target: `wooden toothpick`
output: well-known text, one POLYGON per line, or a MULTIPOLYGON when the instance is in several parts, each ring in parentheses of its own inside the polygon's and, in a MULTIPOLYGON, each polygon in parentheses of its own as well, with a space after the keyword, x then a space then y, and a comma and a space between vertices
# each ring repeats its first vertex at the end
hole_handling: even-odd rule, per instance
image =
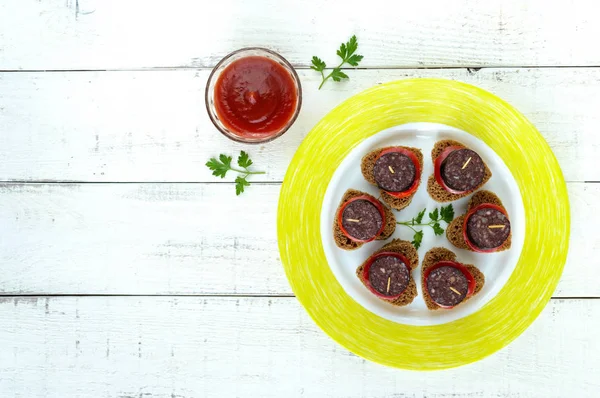
POLYGON ((472 158, 470 157, 469 157, 462 167, 462 169, 465 169, 468 164, 472 158))

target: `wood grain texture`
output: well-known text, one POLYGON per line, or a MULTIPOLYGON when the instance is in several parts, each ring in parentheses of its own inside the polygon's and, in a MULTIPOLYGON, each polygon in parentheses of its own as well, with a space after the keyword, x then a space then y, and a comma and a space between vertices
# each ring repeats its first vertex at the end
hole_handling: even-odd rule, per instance
POLYGON ((287 1, 284 7, 278 0, 226 0, 215 2, 188 0, 166 1, 122 0, 4 0, 0 5, 0 69, 102 69, 164 67, 211 67, 227 53, 245 46, 265 46, 280 52, 296 66, 307 66, 312 55, 319 55, 332 64, 336 63, 335 50, 354 33, 359 37, 360 49, 365 56, 362 67, 477 66, 600 65, 600 53, 594 50, 600 27, 592 16, 596 14, 596 2, 592 0, 575 0, 552 2, 541 0, 520 1, 434 0, 426 2, 370 1, 367 7, 362 0, 346 0, 342 8, 336 0, 287 1))
POLYGON ((237 144, 225 138, 211 124, 204 106, 204 88, 209 71, 82 72, 72 73, 0 73, 0 181, 84 181, 213 182, 217 180, 203 164, 210 158, 222 152, 237 153, 241 148, 249 151, 257 168, 268 172, 261 181, 281 181, 293 154, 310 129, 337 104, 355 94, 381 82, 414 77, 441 77, 463 81, 486 89, 511 103, 533 122, 549 143, 560 162, 567 181, 600 181, 600 169, 595 166, 596 155, 600 150, 600 135, 596 132, 600 121, 600 68, 559 68, 555 69, 484 69, 477 72, 466 70, 352 70, 350 82, 328 83, 321 91, 317 91, 319 75, 310 69, 300 71, 304 92, 303 108, 296 123, 283 137, 269 144, 253 146, 237 144))
MULTIPOLYGON (((333 0, 287 1, 284 7, 276 0, 171 1, 117 0, 4 0, 0 2, 0 71, 175 68, 188 70, 48 73, 0 72, 0 181, 78 181, 217 182, 203 166, 209 156, 247 149, 268 174, 261 180, 279 183, 294 152, 312 126, 342 100, 377 83, 409 77, 443 77, 466 81, 491 91, 512 103, 538 127, 557 155, 568 181, 598 181, 600 68, 600 53, 595 50, 600 27, 595 18, 598 3, 592 0, 530 1, 435 0, 427 2, 370 1, 367 9, 360 0, 346 0, 347 10, 333 0), (265 45, 281 53, 299 68, 306 68, 312 54, 334 64, 336 47, 353 33, 358 34, 364 67, 397 68, 519 66, 588 66, 584 68, 429 70, 350 70, 351 81, 317 90, 318 76, 307 70, 300 71, 306 96, 300 120, 284 138, 265 146, 244 147, 222 138, 208 121, 202 100, 207 69, 229 51, 248 45, 265 45)), ((434 374, 400 372, 368 363, 338 346, 316 327, 294 298, 139 298, 133 297, 27 298, 0 297, 0 396, 5 397, 61 397, 177 398, 246 396, 369 397, 596 397, 599 390, 596 334, 600 300, 553 300, 532 327, 506 349, 472 366, 434 374)), ((275 215, 279 185, 253 185, 243 198, 235 198, 230 184, 1 184, 0 189, 0 294, 212 294, 275 295, 291 293, 282 271, 276 246, 275 215)), ((572 238, 568 262, 556 296, 600 296, 596 281, 600 240, 594 232, 600 220, 596 207, 600 184, 570 183, 572 238)))
POLYGON ((279 262, 276 240, 276 213, 279 185, 250 186, 243 197, 236 197, 234 186, 230 184, 45 184, 17 185, 7 184, 0 188, 3 205, 0 209, 0 224, 5 232, 1 241, 0 262, 3 266, 2 291, 6 293, 24 293, 28 292, 101 294, 106 293, 141 294, 269 294, 290 292, 279 262))
POLYGON ((593 354, 597 320, 600 316, 600 300, 552 300, 535 323, 515 342, 495 355, 475 364, 443 372, 431 373, 400 371, 370 363, 346 351, 321 332, 308 317, 295 298, 175 298, 97 297, 92 298, 5 298, 0 303, 0 340, 3 348, 0 357, 0 389, 5 397, 111 397, 134 398, 261 397, 439 397, 594 397, 600 388, 597 370, 600 366, 600 357, 593 354))
MULTIPOLYGON (((0 263, 2 267, 0 290, 3 294, 199 294, 222 295, 288 295, 292 293, 281 266, 276 237, 276 212, 280 186, 273 184, 256 184, 249 187, 243 197, 236 197, 232 184, 1 184, 0 224, 3 232, 0 238, 0 263)), ((572 236, 568 261, 554 297, 599 297, 600 289, 596 280, 590 277, 600 265, 600 237, 592 232, 600 222, 600 214, 594 210, 600 191, 600 184, 570 183, 569 188, 572 213, 572 236)))

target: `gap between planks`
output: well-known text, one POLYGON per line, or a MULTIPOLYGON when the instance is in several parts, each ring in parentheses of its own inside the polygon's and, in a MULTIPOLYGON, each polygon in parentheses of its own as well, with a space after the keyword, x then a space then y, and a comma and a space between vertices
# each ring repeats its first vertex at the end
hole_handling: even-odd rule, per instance
MULTIPOLYGON (((476 73, 481 70, 486 69, 573 69, 575 68, 586 69, 598 68, 600 65, 488 65, 484 66, 478 65, 448 66, 435 66, 411 65, 391 66, 378 65, 366 67, 342 67, 341 70, 441 70, 445 69, 452 70, 458 70, 465 69, 471 73, 476 73)), ((206 65, 202 66, 170 66, 156 67, 134 68, 80 69, 0 69, 0 73, 36 73, 93 72, 133 72, 156 71, 192 71, 211 70, 217 65, 206 65)), ((299 70, 308 70, 312 68, 307 64, 293 65, 294 69, 299 70)), ((334 68, 325 68, 329 70, 334 68)))
MULTIPOLYGON (((219 180, 211 181, 138 181, 97 181, 63 180, 45 180, 0 180, 0 185, 40 185, 55 184, 59 185, 62 184, 66 185, 83 184, 96 184, 100 185, 115 184, 191 184, 204 184, 208 185, 219 184, 226 184, 235 185, 235 181, 223 181, 219 180)), ((250 184, 265 185, 281 185, 284 181, 256 181, 252 180, 250 184)))
MULTIPOLYGON (((224 184, 235 185, 235 181, 223 181, 219 180, 215 181, 100 181, 66 180, 0 180, 0 185, 43 185, 54 184, 58 185, 62 184, 65 185, 86 184, 90 185, 94 184, 99 185, 122 184, 137 184, 141 185, 148 184, 194 184, 205 185, 224 184)), ((284 181, 256 181, 252 180, 250 184, 263 185, 282 185, 284 181)), ((565 180, 565 184, 593 184, 600 183, 600 181, 575 181, 565 180)))

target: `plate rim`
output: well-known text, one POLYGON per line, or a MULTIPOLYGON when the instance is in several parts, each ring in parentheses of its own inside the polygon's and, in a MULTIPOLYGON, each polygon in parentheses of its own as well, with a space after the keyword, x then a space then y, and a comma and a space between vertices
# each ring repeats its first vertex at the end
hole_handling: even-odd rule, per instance
POLYGON ((477 361, 501 349, 521 334, 537 317, 549 300, 559 280, 566 261, 570 231, 570 212, 566 185, 557 160, 544 138, 524 116, 502 99, 476 86, 454 80, 421 78, 394 81, 373 87, 351 97, 336 107, 315 125, 299 147, 288 168, 282 185, 278 207, 277 235, 281 260, 289 282, 298 299, 318 326, 337 342, 355 354, 378 363, 399 368, 417 370, 434 370, 454 367, 477 361), (320 223, 314 219, 314 213, 320 213, 324 192, 336 168, 353 147, 378 131, 409 122, 428 122, 441 123, 461 129, 481 139, 503 159, 518 183, 526 213, 526 235, 523 249, 514 273, 499 294, 476 313, 443 325, 417 326, 397 324, 373 314, 355 302, 340 286, 326 263, 320 239, 320 223), (325 170, 315 176, 305 171, 316 165, 326 165, 325 170), (554 187, 553 200, 543 194, 548 183, 554 187), (329 147, 343 131, 345 140, 329 147), (540 229, 541 214, 545 214, 544 225, 552 228, 540 229), (529 164, 530 152, 539 157, 529 164), (299 187, 306 195, 293 195, 299 187), (546 267, 536 267, 542 257, 546 267), (319 151, 322 156, 317 159, 310 157, 319 151), (515 293, 520 301, 509 298, 515 293), (518 150, 525 146, 529 151, 518 150), (318 237, 315 243, 314 228, 318 237))

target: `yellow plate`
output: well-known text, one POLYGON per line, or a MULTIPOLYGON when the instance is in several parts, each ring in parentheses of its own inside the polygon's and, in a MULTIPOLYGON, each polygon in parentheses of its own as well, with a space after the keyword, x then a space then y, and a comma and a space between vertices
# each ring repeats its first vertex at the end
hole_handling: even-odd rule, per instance
POLYGON ((278 212, 278 239, 282 262, 294 293, 317 324, 336 341, 354 353, 372 361, 399 368, 418 370, 432 370, 454 367, 477 361, 507 345, 527 328, 539 314, 550 298, 559 280, 567 255, 569 235, 569 207, 566 186, 559 165, 547 143, 531 123, 509 104, 488 92, 468 84, 440 79, 413 79, 388 83, 371 88, 343 102, 316 125, 297 151, 286 174, 280 196, 278 212), (346 155, 364 139, 384 129, 411 122, 442 123, 468 132, 482 140, 498 154, 509 168, 519 186, 525 208, 526 230, 522 253, 514 272, 499 294, 477 312, 453 322, 434 326, 415 326, 396 323, 373 314, 354 301, 341 287, 327 264, 320 234, 320 215, 324 194, 333 174, 346 155))

